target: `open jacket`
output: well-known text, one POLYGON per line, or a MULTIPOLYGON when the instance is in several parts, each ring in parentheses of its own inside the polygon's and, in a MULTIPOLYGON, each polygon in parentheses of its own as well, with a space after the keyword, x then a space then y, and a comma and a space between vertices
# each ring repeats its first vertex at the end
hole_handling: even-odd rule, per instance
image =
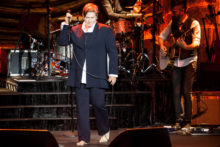
POLYGON ((73 45, 73 58, 71 64, 71 68, 69 74, 67 85, 73 87, 79 87, 81 82, 82 76, 82 68, 86 59, 86 72, 87 70, 86 79, 86 87, 91 87, 106 88, 110 87, 107 81, 108 77, 108 74, 113 74, 118 75, 118 58, 116 45, 115 40, 112 29, 108 26, 100 23, 96 23, 94 30, 89 39, 85 39, 85 34, 82 29, 82 24, 74 26, 70 30, 68 25, 64 25, 64 26, 60 34, 59 44, 63 46, 70 44, 70 40, 73 45), (109 64, 107 64, 107 54, 109 57, 109 64), (70 34, 70 39, 68 38, 70 34))

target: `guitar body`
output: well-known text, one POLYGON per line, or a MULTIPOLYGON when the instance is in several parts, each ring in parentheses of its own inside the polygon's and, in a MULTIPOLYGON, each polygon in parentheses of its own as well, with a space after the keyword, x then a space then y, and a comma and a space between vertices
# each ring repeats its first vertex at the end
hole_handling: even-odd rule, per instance
POLYGON ((179 57, 179 49, 176 45, 176 41, 174 37, 171 37, 171 38, 164 42, 164 45, 167 47, 168 51, 167 55, 163 55, 162 51, 160 49, 159 58, 159 65, 161 70, 163 70, 167 68, 168 67, 172 67, 174 63, 175 59, 179 57))
MULTIPOLYGON (((167 66, 173 66, 175 59, 178 59, 176 58, 180 57, 181 49, 176 43, 177 39, 172 35, 174 34, 171 34, 170 38, 166 39, 168 40, 164 42, 164 44, 168 50, 168 52, 166 56, 164 56, 161 52, 160 50, 159 58, 160 62, 159 60, 160 69, 162 70, 166 69, 167 66), (163 62, 165 63, 162 63, 163 62)), ((187 33, 192 33, 193 29, 194 28, 191 28, 181 34, 179 37, 180 38, 184 40, 185 40, 185 37, 189 34, 187 33)))
POLYGON ((166 69, 169 63, 170 58, 168 57, 170 56, 165 56, 163 55, 161 50, 160 49, 159 56, 159 64, 160 70, 162 70, 166 69))

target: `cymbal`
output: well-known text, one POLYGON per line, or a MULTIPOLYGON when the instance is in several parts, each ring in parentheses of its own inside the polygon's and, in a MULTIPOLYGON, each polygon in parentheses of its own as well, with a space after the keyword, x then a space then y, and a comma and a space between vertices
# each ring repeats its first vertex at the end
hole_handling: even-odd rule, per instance
POLYGON ((143 18, 145 20, 153 16, 153 14, 152 13, 148 13, 144 15, 143 18))
POLYGON ((125 6, 126 9, 133 9, 133 6, 125 6))
MULTIPOLYGON (((133 9, 135 7, 133 6, 125 6, 126 9, 133 9)), ((141 6, 144 8, 148 7, 148 5, 142 3, 141 6)), ((142 9, 142 11, 143 11, 143 10, 142 9)))
POLYGON ((150 5, 145 5, 144 9, 141 11, 144 12, 149 11, 150 8, 152 8, 153 4, 152 2, 150 5))
MULTIPOLYGON (((71 21, 74 21, 79 22, 77 21, 82 22, 83 21, 83 17, 79 15, 75 15, 77 16, 72 16, 71 21)), ((58 20, 63 21, 65 20, 65 16, 61 17, 59 17, 58 20)))
MULTIPOLYGON (((153 16, 153 13, 148 13, 144 15, 144 19, 146 19, 153 16)), ((162 15, 162 11, 159 11, 154 14, 156 15, 162 15)))

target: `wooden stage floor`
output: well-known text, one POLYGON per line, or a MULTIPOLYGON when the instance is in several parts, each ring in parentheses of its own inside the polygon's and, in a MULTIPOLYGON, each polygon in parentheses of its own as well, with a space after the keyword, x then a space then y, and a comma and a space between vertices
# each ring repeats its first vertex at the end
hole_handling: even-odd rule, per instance
MULTIPOLYGON (((220 135, 218 136, 206 135, 199 135, 185 136, 173 134, 170 134, 170 138, 172 146, 173 147, 220 147, 220 135)), ((59 147, 76 147, 77 137, 74 137, 73 133, 70 131, 52 131, 51 133, 53 134, 57 141, 59 145, 59 147)), ((92 130, 91 133, 91 143, 85 146, 92 147, 108 147, 108 146, 111 141, 123 131, 126 129, 119 129, 117 130, 111 130, 110 135, 110 142, 106 144, 99 144, 98 141, 99 137, 96 130, 92 130)))

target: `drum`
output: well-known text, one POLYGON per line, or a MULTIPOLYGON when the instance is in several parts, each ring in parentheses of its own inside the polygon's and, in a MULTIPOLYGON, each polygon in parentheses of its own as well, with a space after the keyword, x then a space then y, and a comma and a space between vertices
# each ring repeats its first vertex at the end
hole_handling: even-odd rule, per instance
POLYGON ((67 70, 66 72, 67 68, 67 63, 63 61, 55 59, 52 59, 51 63, 52 71, 52 75, 63 75, 67 73, 67 70))
POLYGON ((112 26, 113 30, 115 34, 120 34, 124 33, 125 34, 129 32, 132 32, 132 26, 131 22, 125 19, 120 19, 117 21, 113 21, 112 26))

